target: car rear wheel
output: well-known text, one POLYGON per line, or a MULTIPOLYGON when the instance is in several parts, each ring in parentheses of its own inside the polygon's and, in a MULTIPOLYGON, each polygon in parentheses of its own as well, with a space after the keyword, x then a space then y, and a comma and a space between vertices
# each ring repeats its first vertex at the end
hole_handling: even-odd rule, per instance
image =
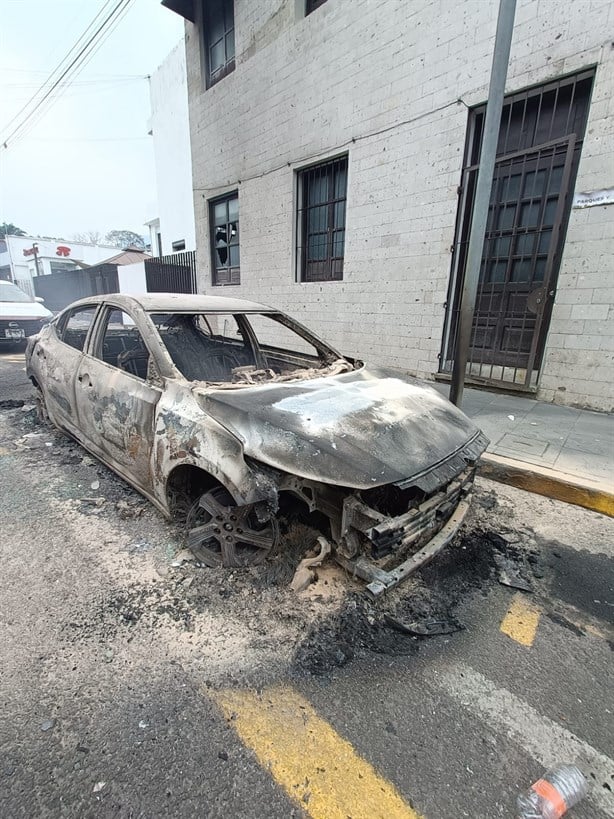
POLYGON ((40 387, 36 386, 35 390, 36 394, 36 404, 37 414, 39 422, 44 423, 49 423, 49 416, 47 410, 45 399, 42 391, 40 387))
POLYGON ((255 566, 264 562, 277 543, 279 536, 279 526, 275 518, 263 523, 258 521, 252 505, 236 506, 230 494, 223 487, 216 487, 202 495, 192 506, 187 517, 187 533, 186 547, 191 550, 196 558, 210 567, 222 566, 231 568, 255 566))

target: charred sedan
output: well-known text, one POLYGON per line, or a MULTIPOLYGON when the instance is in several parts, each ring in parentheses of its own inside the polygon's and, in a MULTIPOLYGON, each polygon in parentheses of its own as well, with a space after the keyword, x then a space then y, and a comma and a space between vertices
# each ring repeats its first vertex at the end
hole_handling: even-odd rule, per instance
POLYGON ((188 544, 207 565, 248 566, 262 562, 279 543, 279 515, 301 512, 330 539, 336 560, 368 582, 371 593, 380 594, 438 552, 453 537, 465 514, 476 462, 488 442, 468 418, 435 391, 419 381, 346 358, 288 316, 272 308, 243 300, 195 295, 151 294, 139 296, 112 295, 89 298, 69 306, 28 343, 27 372, 37 389, 42 412, 170 516, 187 511, 189 524, 188 544))

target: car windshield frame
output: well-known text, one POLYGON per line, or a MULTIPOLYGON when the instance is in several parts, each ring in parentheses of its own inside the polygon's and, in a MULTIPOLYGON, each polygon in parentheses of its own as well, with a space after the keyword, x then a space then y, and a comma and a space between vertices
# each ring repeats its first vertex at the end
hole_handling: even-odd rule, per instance
POLYGON ((188 381, 200 381, 211 384, 221 383, 228 386, 244 387, 254 383, 252 376, 256 376, 259 383, 277 380, 299 380, 305 377, 327 376, 330 365, 343 363, 348 370, 354 368, 351 362, 301 324, 280 311, 270 310, 191 310, 167 311, 156 309, 145 311, 176 370, 188 381), (181 321, 199 316, 207 328, 211 329, 208 319, 217 316, 221 318, 233 318, 236 323, 246 351, 251 354, 251 361, 246 365, 230 368, 244 371, 237 382, 222 378, 194 377, 194 371, 177 361, 177 351, 171 350, 156 318, 169 316, 181 321), (292 372, 276 374, 271 367, 267 366, 267 350, 270 346, 265 342, 261 343, 249 320, 254 314, 277 322, 296 334, 299 339, 313 347, 317 356, 311 357, 303 353, 277 348, 282 352, 286 352, 290 358, 305 359, 305 364, 294 368, 292 372))
POLYGON ((0 303, 35 303, 35 300, 31 296, 12 282, 4 281, 0 283, 0 303), (6 298, 5 295, 7 290, 14 292, 16 291, 22 298, 6 298))

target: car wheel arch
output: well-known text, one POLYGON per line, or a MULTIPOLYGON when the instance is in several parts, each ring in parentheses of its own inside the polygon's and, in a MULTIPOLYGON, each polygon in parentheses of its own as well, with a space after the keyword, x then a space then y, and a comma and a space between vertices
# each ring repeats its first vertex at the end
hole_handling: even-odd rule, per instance
POLYGON ((172 517, 177 518, 185 517, 194 502, 204 493, 216 487, 221 487, 227 490, 234 496, 233 487, 229 487, 204 468, 188 463, 183 463, 174 467, 166 478, 165 488, 166 500, 168 508, 172 517))

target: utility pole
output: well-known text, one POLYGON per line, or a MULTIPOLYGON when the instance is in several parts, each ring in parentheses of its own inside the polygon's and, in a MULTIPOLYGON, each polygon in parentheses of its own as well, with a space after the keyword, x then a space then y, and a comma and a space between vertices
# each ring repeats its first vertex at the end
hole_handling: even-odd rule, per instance
POLYGON ((498 139, 515 13, 516 0, 500 0, 487 104, 482 139, 472 218, 458 320, 452 378, 449 398, 455 405, 460 406, 462 401, 480 271, 498 139))
POLYGON ((23 250, 23 255, 27 257, 28 256, 33 256, 35 265, 36 273, 37 277, 41 275, 38 244, 35 242, 33 242, 32 247, 23 250))
POLYGON ((37 243, 33 243, 32 249, 33 251, 36 273, 37 277, 41 276, 40 264, 39 255, 38 257, 39 252, 37 243))

